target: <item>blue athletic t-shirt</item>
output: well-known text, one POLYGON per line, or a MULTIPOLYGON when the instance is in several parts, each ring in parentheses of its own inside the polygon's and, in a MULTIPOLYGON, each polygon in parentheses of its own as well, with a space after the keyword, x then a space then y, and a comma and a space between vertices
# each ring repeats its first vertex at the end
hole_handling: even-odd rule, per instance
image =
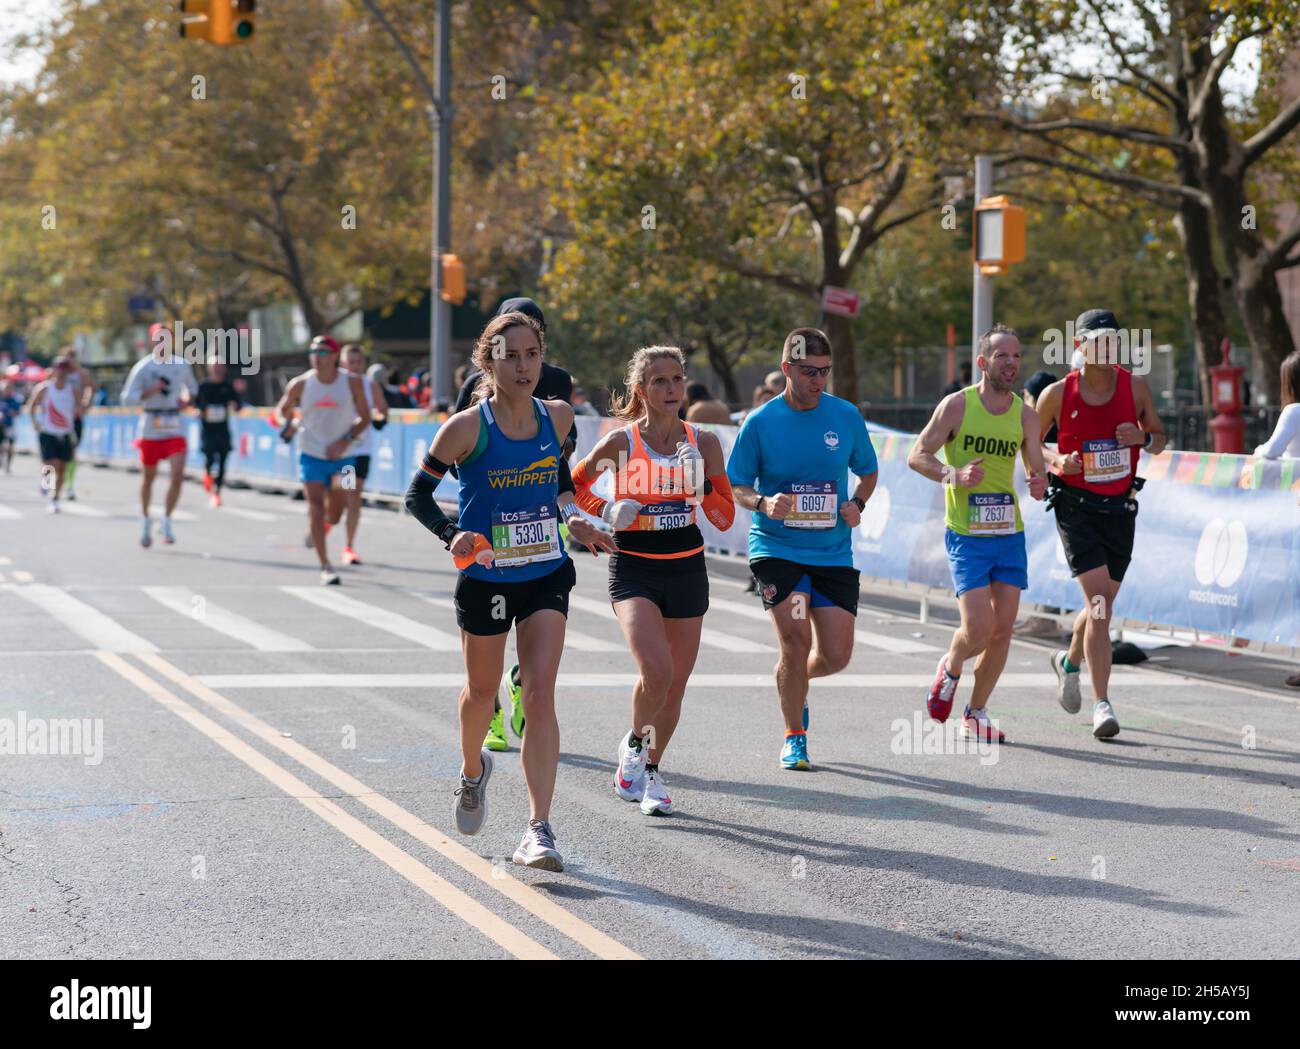
MULTIPOLYGON (((815 409, 795 411, 782 396, 772 399, 746 416, 730 454, 726 470, 732 485, 750 485, 762 496, 800 490, 811 495, 810 506, 817 506, 816 493, 824 493, 822 505, 836 510, 832 527, 794 527, 755 511, 748 538, 749 558, 776 557, 807 565, 852 566, 851 529, 838 515, 838 506, 852 496, 848 470, 861 477, 877 471, 877 461, 864 421, 854 404, 823 392, 815 409), (835 497, 829 498, 832 483, 835 497)), ((818 515, 813 513, 804 516, 810 524, 818 515)))

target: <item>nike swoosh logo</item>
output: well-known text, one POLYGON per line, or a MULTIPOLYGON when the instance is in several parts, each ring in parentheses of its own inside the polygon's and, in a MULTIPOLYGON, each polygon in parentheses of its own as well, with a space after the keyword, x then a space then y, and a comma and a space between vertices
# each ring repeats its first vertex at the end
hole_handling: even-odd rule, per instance
POLYGON ((540 446, 540 450, 544 451, 549 448, 551 445, 548 441, 548 443, 540 446))

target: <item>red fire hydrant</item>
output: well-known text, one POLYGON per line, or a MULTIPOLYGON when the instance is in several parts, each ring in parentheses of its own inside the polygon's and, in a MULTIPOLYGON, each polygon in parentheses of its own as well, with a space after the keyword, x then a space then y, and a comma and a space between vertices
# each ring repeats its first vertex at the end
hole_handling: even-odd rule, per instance
POLYGON ((1211 419, 1210 424, 1214 438, 1214 452, 1219 453, 1244 454, 1245 420, 1241 413, 1242 405, 1242 375, 1245 369, 1231 363, 1231 344, 1225 336, 1221 346, 1223 358, 1222 363, 1210 367, 1213 406, 1217 414, 1211 419))

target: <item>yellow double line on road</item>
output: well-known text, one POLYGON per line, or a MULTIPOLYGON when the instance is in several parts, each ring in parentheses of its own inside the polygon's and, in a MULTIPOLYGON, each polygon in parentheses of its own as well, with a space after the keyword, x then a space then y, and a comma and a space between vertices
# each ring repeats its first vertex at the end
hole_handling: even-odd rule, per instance
MULTIPOLYGON (((135 652, 134 657, 220 713, 263 742, 285 754, 411 836, 476 877, 560 933, 602 959, 635 959, 641 956, 553 902, 547 896, 509 875, 297 742, 287 737, 153 652, 135 652)), ((116 654, 99 650, 96 654, 100 661, 404 877, 458 917, 516 957, 555 960, 558 956, 520 931, 295 776, 116 654)))

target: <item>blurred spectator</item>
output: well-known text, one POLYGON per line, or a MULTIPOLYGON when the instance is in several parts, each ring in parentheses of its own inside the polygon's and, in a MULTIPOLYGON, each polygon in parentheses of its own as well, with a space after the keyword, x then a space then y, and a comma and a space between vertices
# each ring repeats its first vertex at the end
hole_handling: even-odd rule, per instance
POLYGON ((771 391, 773 396, 779 396, 784 393, 786 385, 786 379, 783 371, 778 369, 768 373, 764 381, 764 386, 771 391))
POLYGON ((959 392, 972 384, 972 366, 970 362, 963 362, 959 368, 959 378, 951 381, 942 389, 941 394, 943 396, 959 392))
POLYGON ((688 421, 695 423, 716 424, 731 424, 731 414, 727 405, 722 401, 714 399, 707 386, 699 382, 690 382, 686 388, 686 400, 683 417, 688 421))
MULTIPOLYGON (((1040 370, 1031 375, 1025 384, 1023 401, 1029 407, 1034 409, 1037 400, 1048 386, 1057 381, 1056 376, 1051 372, 1044 370, 1040 370)), ((1054 424, 1043 438, 1046 443, 1057 443, 1057 428, 1054 424)))
POLYGON ((598 417, 600 413, 596 409, 589 401, 584 388, 575 386, 572 392, 572 405, 575 415, 598 417))

